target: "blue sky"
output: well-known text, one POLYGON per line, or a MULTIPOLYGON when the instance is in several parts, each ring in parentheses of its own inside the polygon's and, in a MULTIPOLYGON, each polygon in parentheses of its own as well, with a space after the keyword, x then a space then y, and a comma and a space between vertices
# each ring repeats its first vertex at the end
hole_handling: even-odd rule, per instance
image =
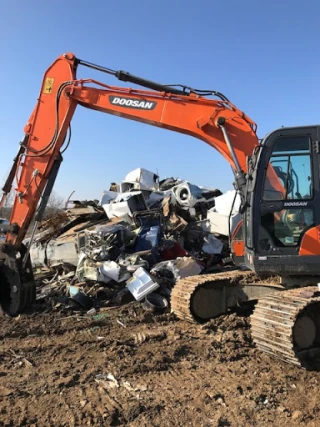
MULTIPOLYGON (((11 0, 2 7, 0 18, 1 90, 0 116, 1 136, 0 182, 6 178, 23 132, 23 128, 34 107, 44 72, 57 56, 70 50, 79 58, 115 69, 121 69, 163 83, 183 83, 192 87, 217 90, 223 93, 258 124, 259 137, 280 126, 312 124, 319 122, 318 100, 320 91, 319 66, 319 30, 320 2, 316 0, 242 0, 217 1, 213 0, 169 0, 73 1, 11 0)), ((220 154, 199 140, 180 134, 78 107, 72 122, 72 144, 66 153, 55 187, 57 193, 66 198, 75 189, 74 198, 99 198, 103 190, 108 188, 111 181, 121 181, 129 170, 142 167, 159 173, 161 177, 178 176, 200 185, 207 185, 225 190, 232 188, 232 171, 220 154)), ((96 78, 110 84, 119 85, 118 80, 82 67, 78 75, 82 77, 96 78)))

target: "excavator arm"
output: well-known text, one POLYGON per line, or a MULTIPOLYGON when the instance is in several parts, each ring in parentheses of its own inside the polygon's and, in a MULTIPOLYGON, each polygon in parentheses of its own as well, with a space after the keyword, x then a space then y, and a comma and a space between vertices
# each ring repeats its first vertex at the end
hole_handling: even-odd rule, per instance
MULTIPOLYGON (((69 53, 59 57, 48 69, 45 73, 37 103, 24 129, 25 135, 3 190, 2 205, 15 180, 15 196, 10 221, 11 226, 6 238, 7 244, 18 251, 33 218, 40 221, 60 166, 68 132, 73 115, 78 105, 95 110, 193 136, 205 142, 220 152, 229 163, 234 171, 239 189, 245 185, 246 158, 251 155, 258 142, 255 123, 221 94, 213 91, 198 91, 187 87, 165 86, 136 77, 122 71, 118 72, 79 60, 73 54, 69 53), (78 80, 75 74, 79 64, 93 68, 113 75, 119 79, 145 86, 153 90, 145 90, 110 86, 92 79, 78 80), (213 99, 210 95, 215 95, 217 99, 213 99)), ((23 256, 22 264, 19 268, 23 270, 27 262, 28 252, 23 256)))
POLYGON ((5 194, 9 193, 14 177, 17 182, 16 193, 10 221, 13 226, 12 232, 8 234, 7 241, 16 246, 20 245, 35 213, 40 200, 51 176, 57 174, 57 170, 62 159, 61 152, 71 120, 77 105, 193 136, 205 142, 220 152, 230 164, 234 171, 246 171, 246 157, 250 155, 258 142, 255 123, 226 99, 212 99, 193 93, 186 95, 175 93, 173 88, 157 85, 158 91, 150 91, 111 86, 91 79, 76 80, 76 70, 79 62, 73 54, 67 54, 58 58, 45 73, 38 102, 24 129, 25 137, 21 144, 20 149, 4 189, 5 194), (232 144, 228 146, 223 130, 227 132, 227 140, 232 144), (172 91, 167 92, 161 88, 172 91))

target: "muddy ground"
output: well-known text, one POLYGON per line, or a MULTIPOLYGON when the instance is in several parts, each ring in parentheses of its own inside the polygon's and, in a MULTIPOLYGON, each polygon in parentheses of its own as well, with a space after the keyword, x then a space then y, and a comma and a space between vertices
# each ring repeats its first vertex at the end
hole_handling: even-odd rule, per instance
POLYGON ((0 331, 1 343, 0 358, 0 426, 190 426, 319 426, 320 405, 319 394, 320 373, 309 372, 273 359, 255 349, 250 336, 248 315, 232 313, 225 317, 217 319, 204 326, 192 325, 179 320, 169 313, 156 316, 144 310, 140 303, 134 302, 120 308, 102 311, 96 315, 76 314, 58 307, 52 311, 43 312, 41 307, 31 314, 25 314, 13 319, 2 317, 0 331))

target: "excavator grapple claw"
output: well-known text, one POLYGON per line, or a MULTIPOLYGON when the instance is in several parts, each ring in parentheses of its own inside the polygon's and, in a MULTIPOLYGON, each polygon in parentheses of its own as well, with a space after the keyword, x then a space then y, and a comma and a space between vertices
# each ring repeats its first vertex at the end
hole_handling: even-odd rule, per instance
POLYGON ((12 246, 5 244, 0 247, 0 304, 1 310, 10 316, 15 316, 30 307, 31 307, 35 300, 36 294, 36 287, 33 275, 30 259, 29 258, 24 268, 22 268, 22 262, 25 251, 24 245, 18 253, 12 246))

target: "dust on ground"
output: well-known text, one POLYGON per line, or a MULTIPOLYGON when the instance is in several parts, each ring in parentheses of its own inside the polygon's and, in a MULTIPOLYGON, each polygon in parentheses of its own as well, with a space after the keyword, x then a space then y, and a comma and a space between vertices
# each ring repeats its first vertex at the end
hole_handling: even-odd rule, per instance
POLYGON ((49 312, 39 311, 12 319, 1 318, 0 383, 0 426, 162 426, 319 426, 320 405, 318 397, 320 373, 309 372, 273 359, 255 349, 250 336, 249 316, 239 313, 233 313, 214 320, 205 325, 193 325, 176 319, 174 315, 169 313, 158 315, 145 311, 141 304, 134 302, 122 307, 103 311, 93 315, 72 315, 61 307, 49 312))

